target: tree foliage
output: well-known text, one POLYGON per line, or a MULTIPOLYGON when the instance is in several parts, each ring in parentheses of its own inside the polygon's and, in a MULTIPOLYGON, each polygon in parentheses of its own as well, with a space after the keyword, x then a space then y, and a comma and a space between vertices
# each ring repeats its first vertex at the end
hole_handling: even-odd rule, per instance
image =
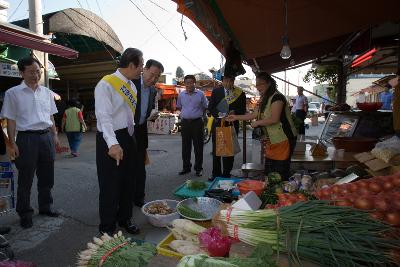
POLYGON ((336 87, 336 86, 338 82, 338 70, 337 66, 333 65, 328 65, 330 66, 319 66, 311 68, 305 75, 302 80, 307 83, 311 81, 315 81, 318 84, 328 83, 330 85, 336 87))
POLYGON ((184 71, 179 65, 176 70, 176 77, 179 78, 184 78, 184 71))

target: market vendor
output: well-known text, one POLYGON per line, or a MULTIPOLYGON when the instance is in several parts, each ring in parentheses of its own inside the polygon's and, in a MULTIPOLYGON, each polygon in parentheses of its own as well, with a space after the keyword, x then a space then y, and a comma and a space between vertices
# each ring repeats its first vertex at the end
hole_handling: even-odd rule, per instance
POLYGON ((265 160, 265 174, 276 172, 280 173, 284 179, 288 179, 290 175, 290 161, 296 142, 296 138, 297 132, 291 117, 290 107, 284 95, 278 91, 276 82, 267 72, 261 72, 256 75, 256 86, 261 96, 258 109, 254 112, 243 115, 229 115, 226 121, 247 120, 254 120, 251 125, 254 128, 261 128, 264 142, 266 143, 264 152, 265 160))

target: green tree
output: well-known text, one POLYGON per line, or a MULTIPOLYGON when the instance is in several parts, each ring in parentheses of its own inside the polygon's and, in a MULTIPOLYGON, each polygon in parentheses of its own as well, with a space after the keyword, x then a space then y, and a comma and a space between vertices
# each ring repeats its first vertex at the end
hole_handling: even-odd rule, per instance
POLYGON ((176 77, 180 79, 184 78, 184 71, 179 65, 176 70, 176 77))
POLYGON ((324 66, 319 66, 311 68, 305 75, 302 80, 307 83, 311 81, 315 81, 318 84, 328 83, 329 85, 334 87, 336 88, 338 81, 338 69, 336 65, 328 65, 324 66))

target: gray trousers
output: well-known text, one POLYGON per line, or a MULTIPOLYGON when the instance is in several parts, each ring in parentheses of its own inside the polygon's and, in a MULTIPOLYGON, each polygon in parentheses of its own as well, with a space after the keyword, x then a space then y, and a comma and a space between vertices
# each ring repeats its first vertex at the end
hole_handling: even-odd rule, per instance
POLYGON ((20 217, 24 217, 31 216, 33 212, 30 202, 31 189, 35 172, 38 180, 37 182, 39 211, 49 211, 53 201, 51 191, 54 184, 54 170, 55 148, 53 134, 49 132, 45 133, 22 132, 18 132, 16 143, 19 149, 19 156, 16 160, 15 163, 18 170, 18 184, 16 210, 20 217))

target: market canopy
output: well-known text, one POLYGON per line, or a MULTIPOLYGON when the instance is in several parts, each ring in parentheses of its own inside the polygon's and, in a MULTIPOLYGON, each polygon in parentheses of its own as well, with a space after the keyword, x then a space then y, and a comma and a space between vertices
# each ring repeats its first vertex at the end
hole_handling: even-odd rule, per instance
POLYGON ((0 43, 4 43, 27 48, 40 51, 54 55, 67 58, 73 59, 78 57, 78 52, 70 48, 60 45, 51 43, 45 38, 35 33, 17 26, 7 23, 0 23, 0 43))
POLYGON ((284 1, 230 0, 200 0, 196 1, 182 0, 174 0, 178 5, 178 11, 193 21, 221 53, 225 55, 225 48, 232 40, 245 61, 251 65, 257 65, 262 70, 272 72, 280 71, 292 65, 297 64, 320 57, 336 50, 347 40, 352 33, 388 21, 398 21, 400 17, 398 0, 384 0, 376 2, 369 2, 361 0, 343 0, 331 1, 309 0, 288 0, 288 32, 289 42, 292 52, 290 60, 282 60, 279 55, 282 48, 282 38, 284 34, 284 1))

